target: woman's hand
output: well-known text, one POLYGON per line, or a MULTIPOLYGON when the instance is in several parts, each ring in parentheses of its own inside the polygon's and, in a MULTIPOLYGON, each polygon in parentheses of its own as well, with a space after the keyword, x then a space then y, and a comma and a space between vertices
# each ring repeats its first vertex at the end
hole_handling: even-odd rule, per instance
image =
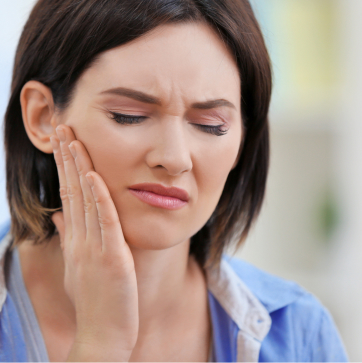
POLYGON ((137 340, 139 322, 137 285, 133 257, 124 238, 117 211, 106 185, 100 175, 96 173, 89 155, 83 144, 75 138, 71 128, 61 124, 57 129, 57 136, 51 136, 55 159, 58 171, 63 212, 55 212, 51 218, 59 231, 65 266, 64 287, 75 308, 76 314, 76 337, 68 357, 68 361, 128 361, 137 340))

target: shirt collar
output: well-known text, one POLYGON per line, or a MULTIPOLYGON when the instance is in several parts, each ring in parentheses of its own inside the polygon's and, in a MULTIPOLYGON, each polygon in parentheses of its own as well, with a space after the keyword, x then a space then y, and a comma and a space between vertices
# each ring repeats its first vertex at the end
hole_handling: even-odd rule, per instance
POLYGON ((258 268, 245 261, 225 255, 224 257, 240 279, 251 289, 254 295, 263 305, 270 314, 292 303, 304 294, 303 290, 299 285, 292 281, 290 281, 277 277, 258 268))
POLYGON ((211 269, 207 270, 208 288, 224 309, 237 325, 239 329, 243 330, 257 340, 262 341, 268 332, 270 327, 270 317, 267 310, 244 283, 234 271, 224 257, 221 261, 219 272, 211 269))
MULTIPOLYGON (((234 322, 238 329, 236 347, 236 361, 258 361, 261 343, 269 332, 271 325, 271 318, 267 310, 259 300, 250 290, 236 273, 225 257, 223 257, 220 264, 220 269, 206 269, 208 288, 213 295, 227 314, 234 322)), ((218 326, 214 324, 213 329, 218 329, 218 326)))

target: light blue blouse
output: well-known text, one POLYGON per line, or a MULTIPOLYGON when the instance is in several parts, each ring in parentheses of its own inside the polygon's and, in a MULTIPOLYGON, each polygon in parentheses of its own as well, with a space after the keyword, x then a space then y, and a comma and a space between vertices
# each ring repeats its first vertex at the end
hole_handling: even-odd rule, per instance
MULTIPOLYGON (((210 269, 206 270, 209 305, 212 323, 213 349, 213 359, 218 362, 279 362, 286 361, 319 362, 348 361, 347 356, 337 329, 330 314, 315 297, 296 284, 271 275, 239 259, 223 255, 220 271, 210 269)), ((6 284, 4 267, 7 256, 6 252, 11 244, 12 238, 9 232, 10 223, 0 226, 0 361, 28 361, 32 359, 29 346, 29 329, 24 328, 24 317, 19 309, 19 299, 6 284)))

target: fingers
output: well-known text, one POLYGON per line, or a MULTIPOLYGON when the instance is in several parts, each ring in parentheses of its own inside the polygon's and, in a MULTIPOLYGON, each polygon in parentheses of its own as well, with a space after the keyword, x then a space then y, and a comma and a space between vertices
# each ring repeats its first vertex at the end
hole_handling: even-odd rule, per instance
POLYGON ((63 215, 65 227, 65 233, 68 237, 72 235, 72 227, 69 201, 67 193, 67 184, 62 155, 61 153, 59 139, 53 135, 50 139, 53 148, 53 152, 55 161, 57 167, 60 189, 60 195, 62 203, 63 215))
POLYGON ((65 228, 64 217, 63 212, 54 212, 51 218, 57 229, 59 233, 60 241, 60 245, 62 250, 64 251, 65 230, 65 228))
POLYGON ((74 158, 78 174, 83 195, 83 200, 85 217, 86 235, 86 241, 94 240, 99 241, 99 248, 101 248, 101 230, 98 219, 98 215, 96 203, 94 199, 92 191, 90 186, 86 178, 86 174, 91 171, 94 171, 94 167, 90 157, 86 149, 80 141, 76 140, 69 145, 69 148, 74 158))
POLYGON ((83 195, 80 181, 74 159, 69 149, 69 144, 76 139, 70 127, 65 125, 61 125, 56 128, 56 131, 60 141, 60 147, 64 168, 66 182, 67 194, 70 212, 72 228, 72 237, 76 240, 85 240, 86 234, 85 218, 83 200, 83 195))
MULTIPOLYGON (((64 217, 63 225, 59 219, 60 216, 54 214, 54 222, 58 228, 62 229, 65 223, 65 235, 69 236, 68 230, 72 231, 71 239, 74 241, 83 241, 101 249, 101 251, 111 255, 117 254, 119 255, 122 249, 120 244, 125 242, 117 211, 109 192, 108 188, 101 176, 95 172, 91 159, 84 145, 78 139, 77 141, 71 128, 65 125, 61 125, 57 127, 56 131, 60 141, 54 136, 51 137, 54 150, 54 155, 58 170, 64 217)), ((82 250, 83 244, 74 243, 73 248, 82 250)))
POLYGON ((104 181, 100 175, 95 172, 89 172, 87 175, 87 180, 92 190, 93 195, 97 208, 99 225, 101 230, 102 240, 102 252, 113 256, 118 254, 119 256, 121 250, 121 246, 125 243, 123 233, 119 219, 118 213, 115 206, 108 189, 104 181))

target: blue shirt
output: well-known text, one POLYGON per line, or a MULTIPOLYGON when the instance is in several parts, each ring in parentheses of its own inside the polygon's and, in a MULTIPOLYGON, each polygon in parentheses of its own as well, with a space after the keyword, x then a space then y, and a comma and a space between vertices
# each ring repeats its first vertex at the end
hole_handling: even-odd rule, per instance
MULTIPOLYGON (((340 337, 330 314, 315 297, 296 284, 271 275, 239 259, 223 255, 219 273, 212 269, 206 270, 209 303, 212 325, 214 359, 219 362, 252 361, 256 362, 309 361, 347 361, 347 356, 340 337)), ((0 228, 0 361, 28 361, 23 329, 12 296, 8 293, 5 282, 4 267, 6 252, 12 241, 9 231, 10 223, 8 222, 0 228)))

